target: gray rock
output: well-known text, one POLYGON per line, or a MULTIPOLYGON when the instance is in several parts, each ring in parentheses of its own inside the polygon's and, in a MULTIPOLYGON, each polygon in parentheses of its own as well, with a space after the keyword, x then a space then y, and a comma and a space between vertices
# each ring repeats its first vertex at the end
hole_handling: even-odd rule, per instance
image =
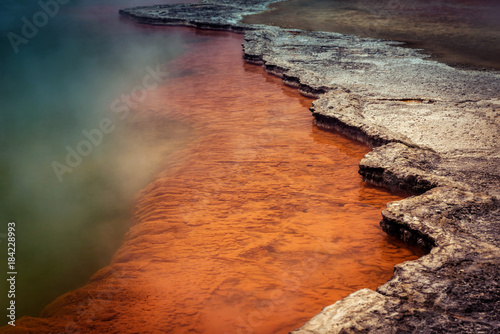
POLYGON ((394 277, 375 292, 367 289, 361 290, 326 308, 294 333, 358 333, 363 332, 386 333, 495 333, 500 327, 498 315, 500 311, 500 282, 498 264, 500 257, 498 238, 500 213, 498 200, 487 196, 441 186, 422 195, 391 203, 383 213, 382 227, 390 234, 398 236, 408 244, 417 244, 424 248, 432 249, 430 253, 415 261, 407 262, 396 266, 394 277))
POLYGON ((157 25, 178 25, 195 27, 201 29, 224 30, 239 32, 256 29, 256 26, 245 24, 239 22, 244 15, 249 15, 263 11, 271 3, 281 1, 277 0, 266 1, 260 0, 237 0, 233 1, 225 0, 214 1, 204 0, 194 4, 176 4, 138 7, 120 10, 120 14, 141 23, 157 25))
POLYGON ((276 27, 252 26, 240 23, 242 15, 260 11, 271 1, 204 1, 200 4, 168 5, 127 9, 119 12, 137 21, 150 24, 180 25, 245 32, 244 57, 247 61, 263 65, 267 71, 282 78, 284 83, 297 88, 305 95, 318 98, 311 109, 318 125, 340 131, 375 148, 360 162, 360 173, 367 182, 410 191, 418 195, 390 204, 383 212, 382 228, 388 233, 431 252, 417 260, 397 265, 392 279, 375 291, 363 289, 324 309, 295 333, 495 333, 500 332, 500 273, 498 266, 500 259, 500 171, 500 116, 500 75, 496 73, 459 70, 427 59, 416 50, 401 47, 399 43, 332 33, 281 29, 276 27))

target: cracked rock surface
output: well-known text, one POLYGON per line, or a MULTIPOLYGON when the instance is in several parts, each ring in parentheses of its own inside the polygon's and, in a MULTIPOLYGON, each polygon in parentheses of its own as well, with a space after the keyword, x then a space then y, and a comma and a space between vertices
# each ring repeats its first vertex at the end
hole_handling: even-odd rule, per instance
POLYGON ((500 332, 500 224, 500 146, 500 73, 463 71, 426 59, 415 50, 404 48, 395 42, 323 32, 310 32, 244 24, 239 22, 243 15, 261 11, 272 1, 233 1, 221 0, 188 4, 141 7, 122 10, 121 14, 142 23, 166 25, 183 25, 201 28, 245 32, 244 56, 247 61, 263 65, 269 72, 281 77, 285 84, 298 88, 305 95, 317 97, 311 109, 318 125, 340 131, 375 148, 360 162, 360 175, 368 182, 411 191, 418 195, 389 204, 383 215, 381 225, 386 232, 431 252, 419 259, 396 266, 393 278, 375 291, 363 289, 328 307, 293 333, 496 333, 500 332))
POLYGON ((500 284, 498 264, 500 260, 500 148, 499 144, 500 128, 499 106, 500 78, 499 73, 458 70, 425 58, 414 51, 390 42, 337 34, 268 28, 245 33, 245 59, 264 66, 287 84, 298 88, 303 94, 318 97, 311 109, 318 125, 337 130, 376 148, 360 162, 360 173, 367 182, 410 191, 421 195, 390 204, 383 212, 382 228, 388 233, 431 252, 418 260, 396 266, 393 278, 375 291, 361 290, 327 308, 293 333, 353 333, 366 332, 389 333, 491 333, 500 331, 500 284))

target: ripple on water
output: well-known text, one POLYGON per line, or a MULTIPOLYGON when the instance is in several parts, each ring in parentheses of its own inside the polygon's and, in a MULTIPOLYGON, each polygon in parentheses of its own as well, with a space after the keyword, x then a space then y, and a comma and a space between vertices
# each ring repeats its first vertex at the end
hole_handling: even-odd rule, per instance
MULTIPOLYGON (((384 234, 378 226, 381 211, 387 202, 402 198, 363 183, 357 172, 359 161, 368 150, 365 146, 315 127, 308 111, 311 101, 254 65, 244 64, 241 57, 241 36, 226 33, 196 32, 207 36, 207 41, 193 46, 183 57, 167 64, 181 74, 148 95, 148 99, 135 112, 139 117, 157 122, 160 118, 177 121, 193 131, 192 141, 165 159, 164 167, 155 180, 138 195, 134 211, 134 222, 123 245, 114 256, 112 266, 100 272, 83 290, 110 296, 106 304, 92 322, 92 330, 100 332, 201 333, 284 333, 301 325, 324 307, 361 288, 375 288, 391 278, 394 264, 417 258, 415 254, 384 234), (111 268, 120 274, 109 275, 111 268)), ((57 303, 47 308, 48 313, 58 310, 57 303)), ((83 317, 79 322, 86 327, 83 317)))

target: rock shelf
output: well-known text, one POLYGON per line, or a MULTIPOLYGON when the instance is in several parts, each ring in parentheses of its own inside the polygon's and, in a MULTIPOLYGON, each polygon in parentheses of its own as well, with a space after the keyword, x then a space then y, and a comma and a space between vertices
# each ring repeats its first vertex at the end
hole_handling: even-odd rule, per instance
POLYGON ((302 94, 317 98, 311 109, 317 125, 339 131, 375 148, 360 163, 359 172, 367 182, 412 192, 418 195, 388 205, 383 212, 382 228, 389 234, 430 251, 429 255, 396 266, 393 278, 375 291, 363 289, 328 307, 293 333, 406 332, 419 333, 488 333, 500 330, 500 272, 498 265, 500 258, 500 145, 500 74, 493 72, 464 71, 427 59, 416 50, 401 47, 401 43, 325 32, 313 32, 265 26, 254 26, 238 23, 242 15, 261 10, 264 2, 233 1, 230 6, 224 1, 205 1, 200 4, 135 8, 124 10, 120 13, 144 24, 178 24, 203 28, 245 31, 244 58, 249 62, 262 65, 269 72, 282 78, 284 83, 298 89, 302 94))
POLYGON ((376 291, 362 290, 325 309, 295 333, 392 332, 436 333, 451 332, 475 333, 499 330, 500 290, 498 277, 500 217, 499 131, 500 127, 499 109, 500 76, 496 73, 459 70, 437 62, 427 60, 415 50, 404 48, 393 42, 330 33, 287 30, 273 27, 247 32, 245 36, 245 59, 265 66, 270 72, 283 78, 284 83, 298 88, 305 95, 317 97, 311 109, 318 125, 336 130, 376 148, 360 162, 360 173, 367 182, 421 194, 390 205, 383 212, 382 228, 389 234, 397 236, 406 242, 431 251, 429 255, 396 267, 394 277, 376 291))
POLYGON ((360 163, 359 172, 367 182, 412 192, 417 195, 390 204, 383 212, 382 228, 389 234, 397 236, 409 244, 417 245, 431 252, 417 260, 397 265, 392 279, 375 291, 363 289, 324 309, 295 333, 345 333, 358 332, 397 333, 490 333, 500 331, 500 223, 500 146, 500 74, 493 72, 463 71, 425 58, 415 50, 401 47, 400 43, 325 32, 313 32, 265 26, 254 26, 238 22, 245 15, 262 11, 271 1, 220 1, 121 9, 122 15, 146 24, 191 26, 198 28, 244 32, 244 57, 247 61, 264 66, 267 71, 282 78, 284 83, 298 89, 303 95, 316 97, 311 110, 318 125, 339 131, 374 148, 360 163))

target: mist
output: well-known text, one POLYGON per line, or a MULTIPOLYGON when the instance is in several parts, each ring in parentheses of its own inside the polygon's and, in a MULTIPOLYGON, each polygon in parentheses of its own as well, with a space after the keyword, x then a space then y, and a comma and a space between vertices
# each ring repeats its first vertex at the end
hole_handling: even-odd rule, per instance
MULTIPOLYGON (((59 10, 27 43, 19 45, 17 54, 8 38, 4 38, 0 45, 1 74, 0 85, 0 150, 1 154, 0 177, 1 200, 0 205, 0 243, 6 247, 5 236, 8 221, 16 221, 17 253, 17 316, 38 314, 45 305, 61 294, 84 284, 95 271, 108 264, 129 226, 131 206, 137 193, 152 180, 160 165, 167 162, 171 154, 188 142, 191 135, 189 125, 163 119, 160 123, 149 120, 142 100, 127 107, 128 111, 119 113, 112 109, 113 103, 134 92, 134 88, 144 84, 144 78, 157 68, 168 68, 168 62, 182 54, 192 44, 203 38, 190 35, 185 30, 140 26, 120 18, 117 12, 119 8, 157 3, 162 1, 75 1, 60 6, 59 10), (77 151, 79 146, 86 155, 73 167, 67 164, 68 148, 77 151), (101 131, 102 137, 96 135, 90 148, 80 143, 92 141, 82 133, 101 131), (108 133, 102 133, 102 120, 108 120, 108 133), (68 168, 58 173, 54 161, 68 168), (139 116, 135 115, 136 110, 143 110, 139 116)), ((35 13, 41 10, 37 3, 20 0, 4 1, 0 28, 4 37, 11 31, 21 36, 24 16, 30 21, 35 13)), ((167 76, 158 81, 150 77, 148 83, 154 87, 168 83, 167 76)), ((0 258, 5 264, 7 256, 4 250, 0 258)), ((146 96, 154 95, 154 89, 146 90, 146 96)), ((3 293, 0 302, 6 306, 6 297, 3 293)))

